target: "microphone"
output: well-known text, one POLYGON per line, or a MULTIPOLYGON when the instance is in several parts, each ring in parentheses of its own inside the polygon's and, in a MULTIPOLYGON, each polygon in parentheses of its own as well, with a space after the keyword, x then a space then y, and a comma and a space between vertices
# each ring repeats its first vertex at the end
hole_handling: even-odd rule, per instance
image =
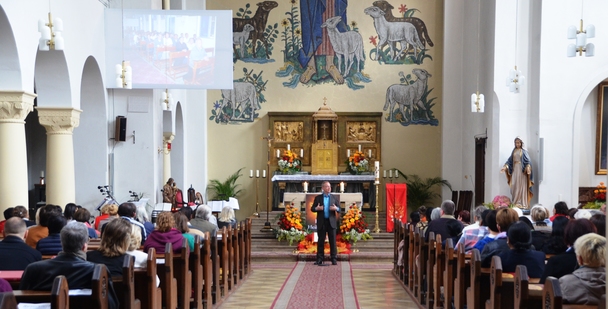
POLYGON ((103 187, 101 186, 96 187, 99 189, 100 189, 103 187))

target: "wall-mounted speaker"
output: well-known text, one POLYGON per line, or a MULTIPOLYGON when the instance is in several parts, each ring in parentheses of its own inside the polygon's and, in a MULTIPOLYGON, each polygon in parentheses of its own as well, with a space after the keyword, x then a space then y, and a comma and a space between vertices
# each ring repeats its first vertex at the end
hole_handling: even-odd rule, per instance
POLYGON ((118 116, 116 117, 115 128, 115 141, 126 141, 126 140, 127 118, 123 116, 118 116))

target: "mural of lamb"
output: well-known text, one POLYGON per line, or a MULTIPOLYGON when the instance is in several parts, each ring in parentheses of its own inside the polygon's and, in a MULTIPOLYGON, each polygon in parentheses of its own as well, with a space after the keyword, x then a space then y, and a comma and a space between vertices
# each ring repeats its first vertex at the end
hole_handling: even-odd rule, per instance
MULTIPOLYGON (((247 102, 251 107, 251 120, 254 121, 254 111, 259 108, 258 105, 256 88, 252 83, 244 82, 233 82, 233 89, 222 89, 221 91, 223 98, 222 109, 228 102, 232 103, 233 110, 236 110, 238 105, 242 105, 242 112, 246 109, 247 102)), ((245 113, 241 113, 241 116, 245 113)))
POLYGON ((327 28, 330 42, 337 56, 338 64, 338 68, 340 71, 342 57, 344 57, 344 72, 341 72, 342 76, 346 76, 349 72, 354 62, 353 58, 357 59, 356 71, 360 72, 360 64, 364 57, 363 42, 361 35, 355 31, 339 32, 336 27, 342 20, 340 16, 336 16, 327 19, 321 26, 323 28, 327 28))
POLYGON ((244 52, 246 48, 246 43, 249 37, 250 33, 250 32, 255 30, 253 26, 250 24, 245 24, 243 28, 242 32, 233 32, 233 47, 235 55, 239 55, 239 53, 237 53, 236 46, 239 45, 240 54, 240 58, 244 58, 244 52))
POLYGON ((412 72, 418 78, 412 85, 398 84, 393 84, 387 88, 385 104, 383 110, 386 111, 390 107, 389 121, 394 121, 394 115, 393 115, 395 104, 398 103, 404 121, 406 118, 406 108, 409 108, 410 112, 410 123, 413 119, 413 112, 414 106, 426 112, 426 109, 421 99, 427 87, 427 79, 433 76, 424 69, 413 69, 412 72))
MULTIPOLYGON (((394 55, 393 48, 394 42, 400 42, 401 48, 398 54, 391 59, 396 60, 408 49, 408 44, 412 46, 415 52, 418 50, 422 50, 424 47, 420 40, 415 27, 411 23, 405 22, 388 22, 385 17, 385 12, 377 7, 374 6, 364 9, 364 13, 371 16, 374 21, 374 25, 379 39, 378 46, 379 53, 388 42, 390 50, 390 55, 394 55)), ((377 57, 380 62, 379 55, 378 57, 377 57)))
POLYGON ((422 19, 414 17, 397 17, 393 16, 392 11, 394 8, 390 3, 384 0, 373 1, 373 6, 379 7, 383 11, 385 12, 385 19, 389 22, 407 22, 411 23, 415 26, 420 40, 423 46, 425 46, 427 40, 429 45, 433 48, 434 44, 429 36, 428 31, 426 25, 422 19))

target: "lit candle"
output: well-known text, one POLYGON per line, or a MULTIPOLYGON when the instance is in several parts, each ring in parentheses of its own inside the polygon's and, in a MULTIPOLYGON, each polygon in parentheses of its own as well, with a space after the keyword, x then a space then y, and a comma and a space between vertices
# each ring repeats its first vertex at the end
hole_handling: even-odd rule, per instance
POLYGON ((287 144, 287 149, 289 152, 290 148, 290 144, 287 144))
POLYGON ((279 158, 280 156, 280 151, 278 148, 276 151, 276 157, 279 158))
POLYGON ((308 192, 308 182, 304 182, 303 184, 303 188, 304 192, 308 192))
POLYGON ((266 178, 266 170, 263 170, 263 178, 266 178))
POLYGON ((256 178, 259 178, 260 174, 259 175, 259 170, 256 170, 256 178))
POLYGON ((386 178, 387 176, 387 172, 385 169, 383 172, 383 177, 386 178))
POLYGON ((395 178, 398 178, 399 177, 399 173, 397 169, 395 169, 395 178))
POLYGON ((394 177, 392 175, 392 170, 389 170, 389 178, 390 178, 394 177))
POLYGON ((41 176, 39 176, 43 178, 44 176, 44 171, 41 171, 41 176))
POLYGON ((380 163, 379 161, 375 161, 375 178, 378 179, 379 179, 380 175, 379 173, 380 163))
POLYGON ((340 182, 340 191, 343 192, 344 192, 344 182, 340 182))
POLYGON ((250 170, 250 178, 254 177, 253 176, 253 170, 250 170))
POLYGON ((304 152, 303 149, 300 149, 300 157, 303 157, 304 152))
POLYGON ((361 152, 361 146, 359 143, 358 147, 358 151, 361 152))
POLYGON ((372 151, 370 148, 368 151, 368 157, 371 158, 372 156, 372 151))
POLYGON ((351 155, 350 150, 351 149, 347 149, 347 157, 351 158, 350 157, 350 153, 351 155))

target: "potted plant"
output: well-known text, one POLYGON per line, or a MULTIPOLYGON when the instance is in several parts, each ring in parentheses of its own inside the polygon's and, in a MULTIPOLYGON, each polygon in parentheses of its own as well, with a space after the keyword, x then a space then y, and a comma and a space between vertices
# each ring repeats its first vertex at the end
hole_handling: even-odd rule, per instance
POLYGON ((238 189, 239 185, 235 183, 242 174, 240 173, 243 168, 241 168, 227 178, 227 179, 222 182, 216 179, 210 180, 210 183, 207 188, 208 190, 212 190, 215 194, 212 200, 227 200, 231 197, 236 198, 240 193, 242 189, 238 189))
POLYGON ((404 177, 407 187, 407 205, 413 209, 417 209, 421 206, 429 203, 432 199, 440 197, 442 196, 433 189, 437 186, 447 186, 451 191, 452 189, 451 185, 448 181, 438 177, 422 179, 417 175, 407 175, 399 171, 400 174, 404 177))

